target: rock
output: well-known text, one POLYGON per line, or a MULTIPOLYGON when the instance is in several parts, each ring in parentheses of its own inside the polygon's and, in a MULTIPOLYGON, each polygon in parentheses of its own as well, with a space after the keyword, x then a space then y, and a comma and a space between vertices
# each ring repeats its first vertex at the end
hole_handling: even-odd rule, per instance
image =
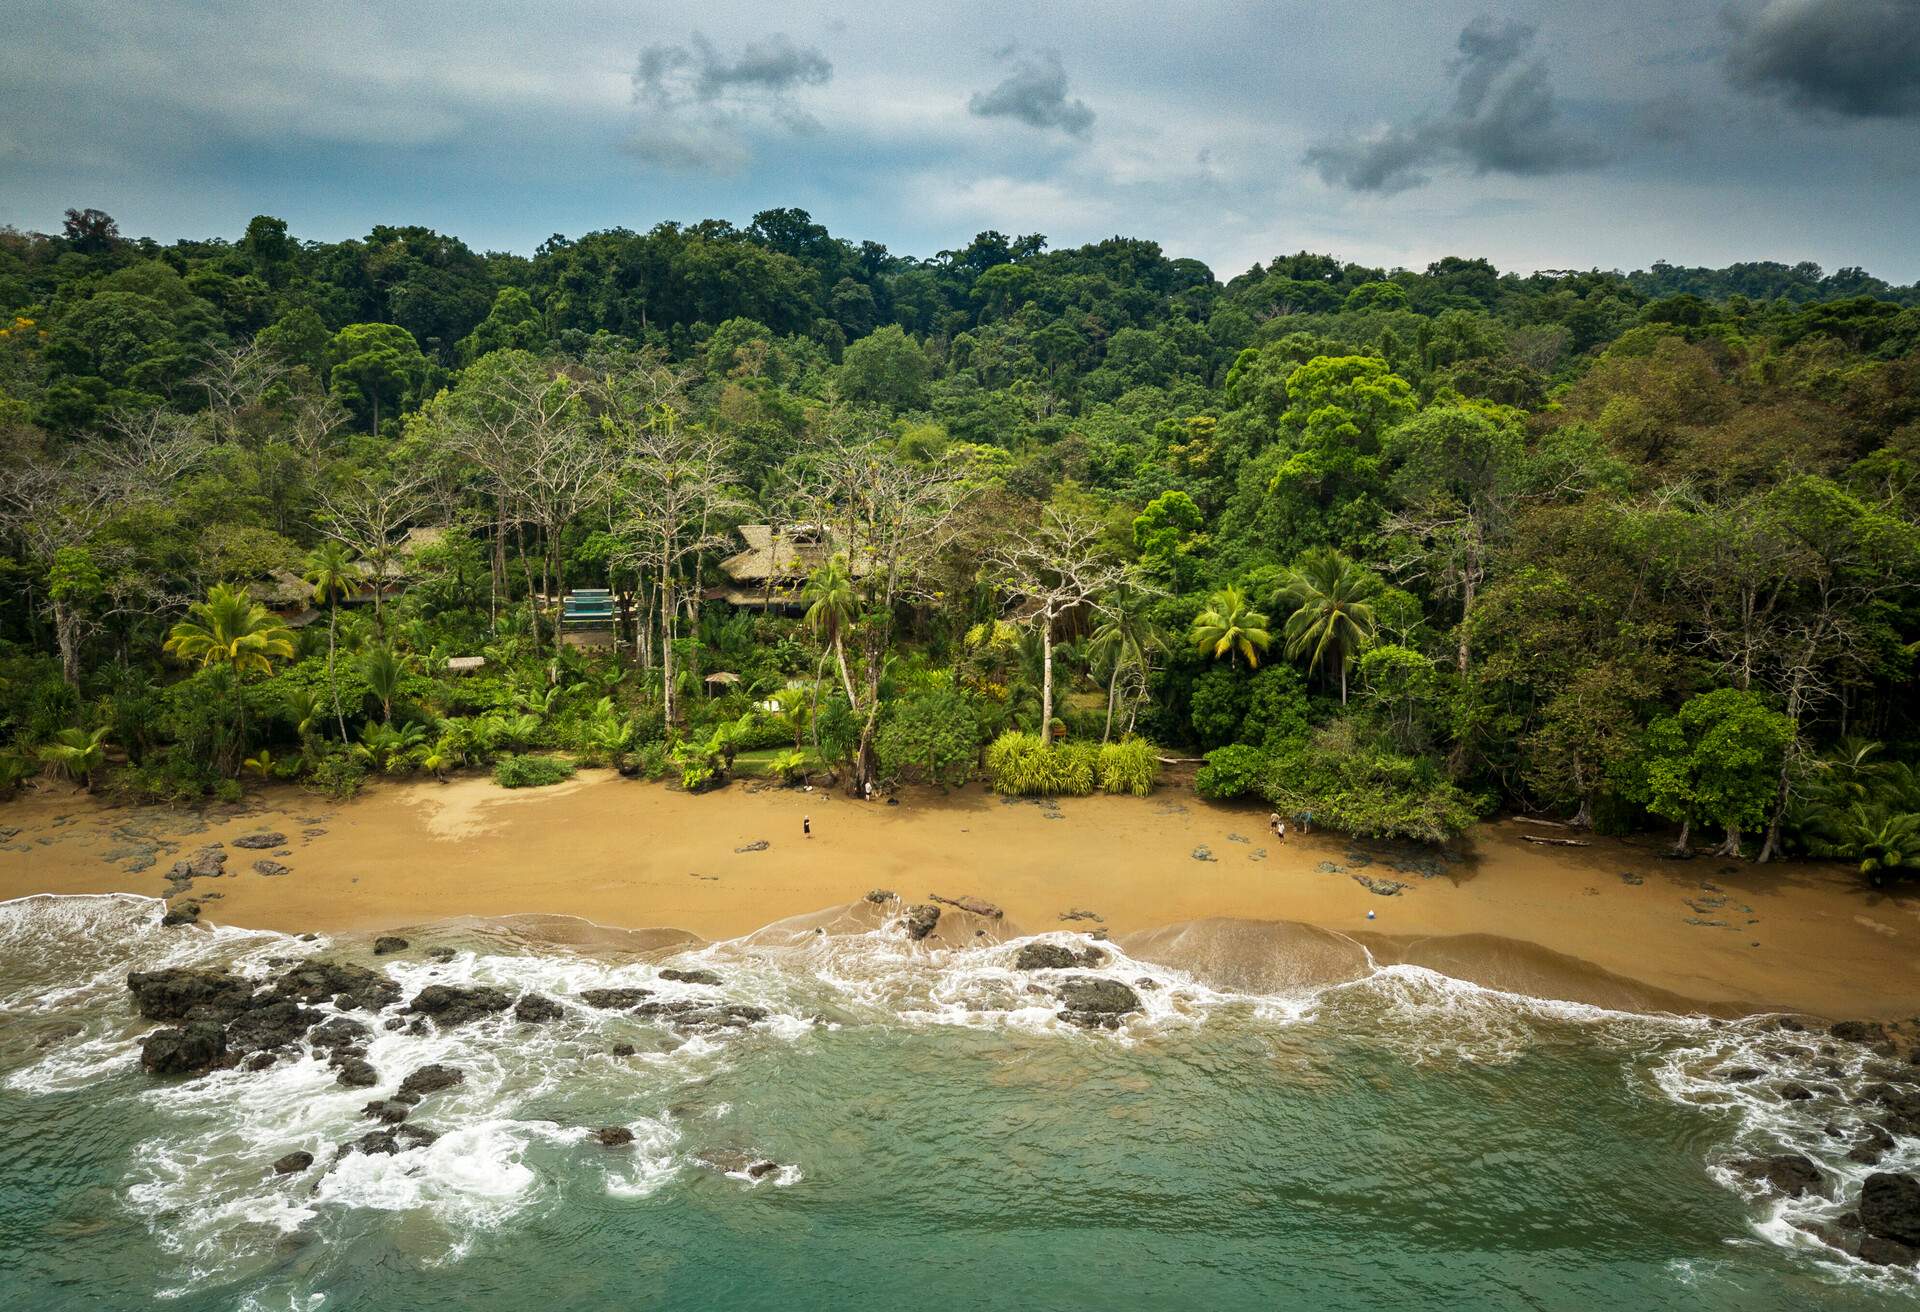
POLYGON ((969 896, 951 898, 929 894, 929 902, 951 906, 966 913, 988 919, 1001 919, 1005 913, 1000 907, 977 897, 969 896))
POLYGON ((380 1121, 385 1124, 397 1124, 407 1119, 411 1112, 413 1104, 396 1099, 383 1099, 370 1102, 363 1107, 363 1115, 380 1121))
POLYGON ((293 1002, 280 1000, 244 1012, 229 1024, 225 1036, 228 1049, 238 1053, 260 1052, 291 1046, 324 1018, 322 1013, 304 1008, 293 1002))
POLYGON ((1861 1260, 1872 1264, 1891 1266, 1910 1266, 1920 1259, 1920 1249, 1890 1238, 1869 1234, 1860 1241, 1857 1255, 1861 1260))
POLYGON ((1074 976, 1061 981, 1056 992, 1064 1007, 1058 1018, 1082 1027, 1117 1028, 1121 1016, 1141 1009, 1141 1000, 1135 991, 1124 983, 1091 976, 1074 976))
POLYGON ((220 844, 216 843, 200 849, 188 857, 176 862, 165 877, 169 880, 178 883, 185 883, 198 878, 215 878, 223 875, 227 854, 220 844))
POLYGON ((1735 1170, 1747 1179, 1766 1184, 1773 1191, 1788 1197, 1799 1197, 1809 1192, 1820 1192, 1824 1185, 1824 1177, 1818 1167, 1806 1156, 1794 1153, 1743 1158, 1733 1164, 1735 1170))
POLYGON ((195 1074, 209 1070, 223 1062, 226 1050, 224 1032, 218 1024, 210 1021, 194 1021, 182 1027, 156 1030, 141 1039, 141 1065, 147 1072, 157 1075, 195 1074))
POLYGON ((308 1037, 309 1042, 315 1049, 336 1049, 357 1043, 370 1037, 372 1033, 366 1025, 346 1017, 336 1017, 327 1020, 312 1030, 308 1037))
POLYGON ((439 963, 451 962, 457 955, 457 950, 449 946, 437 946, 427 950, 425 955, 429 960, 439 963))
POLYGON ((770 843, 763 839, 752 842, 733 850, 738 854, 757 852, 768 850, 770 843))
POLYGON ((422 989, 404 1008, 405 1012, 429 1017, 442 1029, 453 1028, 505 1010, 513 1004, 515 998, 501 989, 484 986, 467 987, 448 985, 429 985, 422 989))
POLYGON ((938 923, 941 914, 940 907, 928 904, 917 904, 907 909, 904 921, 904 926, 907 937, 913 941, 923 940, 931 934, 938 923))
POLYGON ((741 1175, 757 1180, 778 1170, 778 1163, 766 1158, 737 1150, 723 1149, 709 1149, 695 1154, 695 1159, 705 1165, 724 1174, 741 1175))
POLYGON ((883 905, 897 899, 897 894, 891 890, 883 889, 872 889, 865 896, 865 901, 878 905, 883 905))
POLYGON ((278 1176, 302 1172, 312 1166, 314 1159, 311 1153, 303 1151, 294 1151, 285 1155, 273 1163, 273 1170, 278 1176))
POLYGON ((1193 849, 1191 856, 1193 860, 1203 862, 1212 862, 1217 860, 1207 845, 1203 844, 1193 849))
POLYGON ((378 1011, 400 999, 400 986, 382 974, 362 966, 324 961, 307 961, 291 969, 275 982, 273 990, 276 996, 307 1002, 331 1001, 342 1009, 378 1011))
POLYGON ((410 945, 408 940, 399 936, 386 935, 377 937, 373 945, 373 955, 380 956, 406 951, 410 945))
POLYGON ((1746 1083, 1762 1077, 1767 1073, 1760 1068, 1751 1066, 1737 1066, 1722 1070, 1718 1073, 1722 1079, 1729 1083, 1746 1083))
POLYGON ((1410 886, 1402 882, 1389 879, 1372 877, 1364 874, 1352 874, 1352 879, 1373 894, 1381 896, 1397 896, 1410 886))
POLYGON ((233 846, 237 848, 260 850, 279 848, 288 842, 286 834, 275 831, 267 831, 242 836, 233 840, 233 846))
POLYGON ((688 999, 648 1002, 635 1009, 635 1015, 650 1019, 665 1019, 681 1030, 709 1030, 719 1028, 742 1028, 766 1019, 769 1014, 766 1009, 748 1004, 728 1003, 709 1003, 688 999))
POLYGON ((607 1147, 618 1147, 632 1143, 635 1136, 631 1130, 623 1126, 608 1126, 595 1129, 591 1135, 595 1142, 607 1147))
POLYGON ((621 987, 583 990, 577 997, 586 1005, 601 1009, 623 1010, 632 1008, 653 995, 654 990, 641 987, 621 987))
POLYGON ((513 1016, 517 1021, 528 1024, 549 1022, 560 1017, 564 1009, 554 1000, 536 992, 527 992, 517 1001, 513 1009, 513 1016))
POLYGON ((378 1083, 378 1074, 374 1067, 362 1057, 351 1057, 341 1063, 336 1079, 338 1084, 344 1087, 355 1088, 371 1087, 378 1083))
POLYGON ((1828 1032, 1833 1038, 1849 1042, 1868 1043, 1884 1042, 1888 1037, 1884 1026, 1876 1022, 1857 1020, 1837 1022, 1829 1028, 1828 1032))
POLYGON ((1786 1101, 1809 1101, 1815 1096, 1812 1090, 1799 1082, 1789 1081, 1781 1086, 1778 1092, 1780 1097, 1786 1101))
POLYGON ((1920 1181, 1908 1174, 1875 1173, 1866 1177, 1860 1197, 1861 1226, 1869 1235, 1894 1240, 1907 1246, 1920 1246, 1920 1181))
POLYGON ((394 1100, 409 1104, 417 1104, 425 1095, 462 1084, 465 1078, 464 1071, 458 1067, 437 1063, 418 1068, 403 1080, 394 1100))
POLYGON ((660 979, 669 979, 681 984, 708 984, 717 988, 720 983, 720 977, 710 970, 678 970, 668 969, 660 972, 660 979))
POLYGON ((411 1148, 427 1146, 438 1140, 439 1135, 434 1131, 408 1124, 403 1124, 394 1128, 370 1131, 356 1140, 341 1146, 340 1155, 344 1156, 355 1151, 370 1155, 393 1155, 411 1148))
POLYGON ((153 1020, 181 1020, 192 1010, 210 1018, 228 1019, 247 1008, 254 991, 252 983, 223 971, 181 967, 129 973, 127 983, 140 1016, 153 1020))
POLYGON ((274 1065, 277 1059, 276 1054, 271 1051, 261 1051, 250 1055, 242 1065, 242 1069, 255 1073, 265 1070, 274 1065))
POLYGON ((631 1057, 637 1054, 637 1049, 634 1044, 622 1042, 614 1044, 610 1050, 611 1054, 616 1057, 631 1057))
POLYGON ((1034 942, 1022 945, 1014 959, 1014 969, 1023 971, 1073 968, 1078 967, 1097 967, 1105 963, 1106 955, 1095 947, 1077 951, 1062 944, 1047 942, 1034 942))
POLYGON ((1886 1128, 1876 1123, 1868 1123, 1865 1127, 1867 1133, 1865 1138, 1846 1153, 1849 1160, 1864 1165, 1878 1165, 1887 1150, 1895 1147, 1895 1140, 1886 1128))
POLYGON ((253 869, 261 875, 271 877, 284 876, 291 873, 291 867, 277 861, 263 858, 253 862, 253 869))
POLYGON ((169 904, 161 921, 162 927, 172 927, 197 923, 202 913, 202 908, 200 902, 183 900, 169 904))

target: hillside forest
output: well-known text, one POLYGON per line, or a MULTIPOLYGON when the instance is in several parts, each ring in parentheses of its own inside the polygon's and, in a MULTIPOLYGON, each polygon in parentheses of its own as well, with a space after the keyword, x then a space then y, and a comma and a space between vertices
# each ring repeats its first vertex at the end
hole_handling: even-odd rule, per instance
POLYGON ((1418 272, 1295 253, 1226 277, 1134 238, 1067 249, 991 231, 927 259, 833 236, 801 210, 548 239, 530 256, 483 252, 423 227, 377 227, 357 241, 306 241, 263 215, 236 242, 133 239, 97 210, 71 210, 60 233, 0 232, 0 792, 47 772, 123 798, 186 804, 280 779, 345 796, 374 776, 488 770, 505 786, 537 785, 598 764, 696 791, 751 773, 881 795, 903 782, 953 787, 975 776, 1008 795, 1151 791, 1166 762, 1200 761, 1194 787, 1361 836, 1438 842, 1501 810, 1748 859, 1841 858, 1876 883, 1919 865, 1920 289, 1806 264, 1502 274, 1483 259, 1445 258, 1418 272), (744 586, 720 567, 743 549, 742 524, 821 544, 795 578, 744 586), (613 595, 605 641, 581 646, 560 598, 592 588, 613 595))

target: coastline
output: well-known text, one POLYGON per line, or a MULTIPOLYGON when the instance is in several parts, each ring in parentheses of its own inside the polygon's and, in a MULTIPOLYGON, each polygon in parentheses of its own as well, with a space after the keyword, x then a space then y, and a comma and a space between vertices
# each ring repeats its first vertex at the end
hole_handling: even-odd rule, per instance
MULTIPOLYGON (((1317 832, 1272 842, 1262 808, 1212 805, 1186 793, 1008 802, 973 785, 953 793, 908 789, 897 806, 749 784, 696 797, 590 770, 557 787, 507 792, 484 778, 380 784, 348 803, 279 787, 204 813, 106 805, 77 792, 48 786, 1 807, 0 901, 37 893, 168 894, 172 862, 218 840, 230 851, 226 874, 194 885, 206 921, 293 932, 373 933, 466 917, 567 916, 618 929, 670 929, 719 940, 857 901, 876 887, 917 903, 931 894, 980 897, 1005 909, 994 936, 1103 929, 1143 959, 1166 960, 1249 992, 1338 977, 1358 962, 1410 962, 1496 989, 1632 1010, 1797 1011, 1833 1018, 1903 1019, 1920 1010, 1920 895, 1868 889, 1844 866, 1804 863, 1759 867, 1709 858, 1672 862, 1650 847, 1597 838, 1585 849, 1526 844, 1527 827, 1506 821, 1476 826, 1447 861, 1317 832), (233 839, 268 830, 286 835, 280 854, 234 848, 233 839), (286 875, 257 874, 256 858, 284 863, 286 875), (1385 897, 1364 884, 1403 886, 1385 897)), ((970 918, 948 916, 947 929, 969 935, 970 918)))

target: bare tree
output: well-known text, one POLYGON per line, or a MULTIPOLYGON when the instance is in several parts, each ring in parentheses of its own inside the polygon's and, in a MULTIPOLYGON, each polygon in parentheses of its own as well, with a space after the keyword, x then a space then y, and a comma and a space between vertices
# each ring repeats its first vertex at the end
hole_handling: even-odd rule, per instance
POLYGON ((238 442, 242 438, 248 413, 263 408, 274 388, 292 373, 292 367, 278 352, 254 339, 238 345, 213 348, 192 381, 207 394, 207 412, 221 441, 238 442))
POLYGON ((1053 648, 1056 625, 1063 617, 1086 607, 1097 607, 1101 598, 1129 576, 1127 569, 1098 547, 1099 525, 1092 520, 1049 506, 1037 528, 1016 532, 992 551, 990 558, 998 586, 1015 602, 1010 619, 1037 632, 1042 643, 1042 688, 1040 734, 1044 742, 1051 742, 1053 699, 1053 648))
POLYGON ((384 631, 383 595, 395 578, 394 565, 402 550, 405 529, 416 524, 426 504, 425 490, 430 477, 425 469, 395 469, 321 492, 320 531, 356 552, 368 565, 376 619, 384 631))

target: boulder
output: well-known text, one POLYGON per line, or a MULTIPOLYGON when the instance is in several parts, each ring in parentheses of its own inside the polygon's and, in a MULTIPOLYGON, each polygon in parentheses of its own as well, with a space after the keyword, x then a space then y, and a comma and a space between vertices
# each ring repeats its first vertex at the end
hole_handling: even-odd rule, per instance
POLYGON ((396 1100, 410 1104, 416 1104, 427 1094, 458 1085, 464 1082, 465 1076, 462 1068, 436 1063, 417 1069, 405 1078, 395 1096, 396 1100))
POLYGON ((450 962, 457 954, 457 950, 449 946, 437 946, 427 950, 426 955, 429 960, 440 963, 450 962))
POLYGON ((1734 1169, 1745 1178, 1765 1185, 1774 1192, 1790 1197, 1799 1197, 1809 1192, 1820 1192, 1824 1185, 1824 1176, 1818 1167, 1805 1155, 1794 1153, 1744 1158, 1734 1163, 1734 1169))
POLYGON ((1876 1043, 1885 1041, 1888 1037, 1886 1030, 1880 1023, 1860 1020, 1841 1021, 1831 1026, 1828 1032, 1833 1038, 1845 1041, 1863 1043, 1876 1043))
POLYGON ((1033 942, 1022 945, 1015 957, 1014 968, 1023 971, 1096 967, 1105 963, 1106 955, 1096 947, 1077 950, 1061 944, 1049 942, 1033 942))
POLYGON ((1895 1140, 1885 1127, 1875 1123, 1865 1125, 1866 1137, 1858 1144, 1851 1148, 1847 1154, 1848 1160, 1864 1165, 1877 1165, 1887 1151, 1895 1146, 1895 1140))
POLYGON ((427 1146, 438 1140, 439 1135, 434 1131, 408 1124, 402 1124, 393 1128, 370 1131, 356 1140, 341 1146, 339 1155, 344 1156, 355 1151, 370 1155, 393 1155, 411 1148, 427 1146))
POLYGON ((703 969, 683 970, 669 968, 658 971, 660 979, 697 985, 718 986, 722 983, 722 978, 715 972, 703 969))
POLYGON ((314 1159, 311 1153, 303 1151, 294 1151, 275 1161, 272 1168, 277 1175, 293 1174, 305 1171, 313 1164, 314 1159))
POLYGON ((238 1053, 260 1052, 291 1046, 323 1019, 323 1014, 290 1001, 277 1001, 245 1011, 229 1024, 225 1037, 228 1049, 238 1053))
POLYGON ((770 1159, 738 1150, 724 1149, 710 1149, 696 1153, 695 1159, 710 1168, 726 1174, 742 1175, 757 1180, 778 1170, 780 1165, 770 1159))
POLYGON ((231 1018, 247 1008, 254 992, 253 983, 224 971, 181 967, 130 973, 126 981, 140 1016, 153 1020, 181 1020, 193 1011, 209 1018, 231 1018))
POLYGON ((338 1084, 344 1087, 355 1088, 371 1087, 378 1083, 379 1078, 376 1070, 364 1057, 350 1057, 340 1063, 336 1079, 338 1084))
POLYGON ((516 999, 501 989, 483 986, 467 987, 447 985, 429 985, 421 990, 406 1006, 405 1011, 431 1018, 439 1028, 452 1028, 506 1010, 516 999))
POLYGON ((1092 976, 1073 976, 1060 981, 1056 993, 1063 1006, 1059 1019, 1084 1027, 1117 1028, 1120 1016, 1141 1010, 1141 1001, 1137 993, 1124 983, 1092 976))
POLYGON ((367 1103, 363 1109, 363 1115, 389 1125, 397 1124, 406 1120, 410 1114, 414 1104, 396 1099, 380 1099, 367 1103))
POLYGON ((1762 1077, 1767 1073, 1760 1068, 1751 1066, 1737 1066, 1722 1070, 1718 1073, 1722 1079, 1730 1083, 1746 1083, 1762 1077))
POLYGON ((939 907, 929 904, 918 904, 908 908, 904 920, 904 926, 907 937, 914 941, 923 940, 931 934, 939 921, 941 912, 939 907))
POLYGON ((288 841, 285 834, 275 831, 265 831, 242 836, 233 840, 233 846, 237 848, 259 850, 273 849, 283 847, 288 841))
POLYGON ((1858 1255, 1862 1261, 1878 1265, 1889 1265, 1910 1266, 1920 1259, 1920 1249, 1889 1238, 1868 1234, 1860 1240, 1858 1255))
POLYGON ((630 1043, 615 1043, 610 1050, 611 1055, 618 1057, 631 1057, 637 1054, 637 1047, 630 1043))
POLYGON ((664 1019, 680 1030, 702 1030, 742 1028, 766 1019, 769 1014, 766 1009, 748 1004, 730 1003, 708 1003, 687 999, 649 1002, 635 1009, 635 1015, 651 1019, 664 1019))
POLYGON ((1812 1090, 1798 1082, 1790 1081, 1783 1084, 1778 1091, 1780 1096, 1783 1100, 1797 1102, 1810 1100, 1815 1096, 1812 1090))
POLYGON ((381 956, 406 951, 410 945, 408 940, 400 936, 384 935, 376 938, 372 949, 374 955, 381 956))
POLYGON ((291 873, 291 867, 274 860, 262 858, 252 862, 253 869, 262 876, 273 877, 284 876, 291 873))
POLYGON ((175 883, 184 883, 199 878, 214 878, 223 875, 227 854, 219 843, 215 843, 197 851, 190 856, 177 861, 165 877, 175 883))
POLYGON ((183 900, 169 904, 161 921, 162 927, 172 927, 197 923, 202 913, 202 908, 199 902, 183 900))
POLYGON ((141 1065, 147 1072, 157 1075, 197 1074, 223 1064, 226 1052, 224 1032, 218 1024, 210 1021, 194 1021, 182 1027, 156 1030, 141 1039, 141 1065))
POLYGON ((596 1128, 591 1135, 595 1142, 607 1147, 618 1147, 632 1143, 635 1137, 631 1130, 621 1125, 596 1128))
POLYGON ((1920 1181, 1911 1175, 1879 1172, 1868 1176, 1863 1186, 1860 1198, 1861 1225, 1868 1235, 1893 1240, 1908 1246, 1920 1246, 1920 1181))
POLYGON ((513 1018, 522 1023, 545 1023, 559 1018, 564 1013, 561 1005, 552 999, 536 992, 528 992, 520 997, 513 1009, 513 1018))
POLYGON ((306 961, 292 968, 275 981, 272 991, 278 996, 306 1002, 332 1001, 342 1009, 378 1011, 399 1001, 400 986, 382 974, 362 966, 324 961, 306 961))
POLYGON ((365 1024, 346 1017, 336 1017, 327 1020, 312 1030, 308 1036, 309 1043, 316 1049, 337 1049, 359 1043, 371 1036, 371 1032, 365 1024))
POLYGON ((871 904, 884 905, 897 899, 897 894, 891 890, 875 888, 867 893, 864 900, 871 904))
POLYGON ((578 996, 584 1004, 600 1009, 624 1010, 632 1008, 653 994, 653 990, 641 987, 585 989, 578 996))

